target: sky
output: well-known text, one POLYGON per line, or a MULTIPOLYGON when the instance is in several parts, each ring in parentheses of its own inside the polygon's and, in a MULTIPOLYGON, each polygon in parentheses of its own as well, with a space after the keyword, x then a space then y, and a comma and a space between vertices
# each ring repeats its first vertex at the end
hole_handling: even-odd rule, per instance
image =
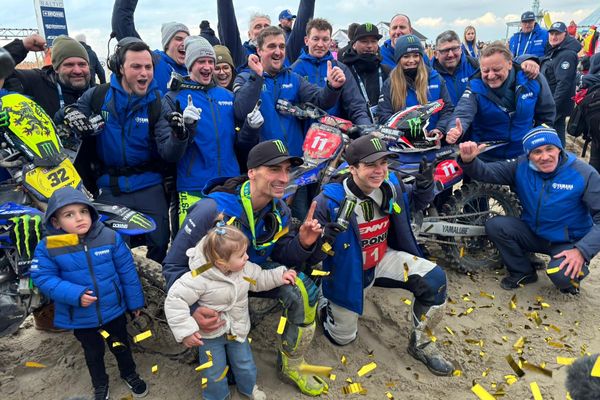
MULTIPOLYGON (((512 0, 462 0, 430 1, 425 8, 421 2, 401 2, 386 0, 360 0, 332 1, 316 0, 315 16, 326 18, 336 29, 345 28, 352 22, 360 23, 386 21, 397 12, 409 15, 416 29, 433 41, 438 34, 447 29, 454 29, 461 37, 465 26, 473 25, 477 28, 477 39, 486 41, 506 38, 506 21, 518 21, 521 13, 530 9, 532 2, 512 0)), ((160 25, 171 20, 181 22, 188 26, 192 34, 198 34, 200 20, 209 20, 213 29, 217 32, 216 0, 207 1, 153 0, 139 0, 135 15, 136 27, 142 38, 153 48, 160 48, 160 25)), ((65 12, 70 37, 84 32, 88 42, 101 58, 106 58, 107 44, 111 28, 112 0, 64 0, 65 12)), ((300 2, 275 0, 247 1, 236 0, 234 4, 240 30, 245 41, 249 17, 254 11, 270 14, 274 25, 281 10, 289 9, 295 14, 300 2)), ((540 8, 549 12, 552 22, 562 21, 568 24, 571 20, 580 21, 596 9, 600 4, 597 0, 540 0, 540 8)), ((0 28, 37 28, 37 23, 32 0, 0 0, 3 6, 0 15, 0 28)), ((113 39, 111 47, 116 43, 113 39)), ((1 44, 7 43, 0 39, 1 44)))

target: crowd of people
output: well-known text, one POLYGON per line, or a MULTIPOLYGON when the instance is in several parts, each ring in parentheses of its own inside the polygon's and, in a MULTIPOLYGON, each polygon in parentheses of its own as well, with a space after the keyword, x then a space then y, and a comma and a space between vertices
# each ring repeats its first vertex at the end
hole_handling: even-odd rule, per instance
MULTIPOLYGON (((411 230, 410 209, 424 209, 433 199, 433 167, 423 163, 413 183, 405 183, 387 164, 396 157, 376 135, 361 136, 350 143, 343 153, 349 168, 316 193, 303 186, 289 205, 282 200, 293 167, 303 164, 302 147, 308 125, 294 116, 278 112, 278 99, 297 104, 310 102, 357 125, 383 124, 391 115, 408 107, 442 99, 445 107, 431 118, 423 134, 448 145, 459 144, 459 163, 471 179, 510 186, 522 202, 523 215, 488 219, 485 230, 499 251, 507 273, 500 286, 510 291, 536 281, 539 274, 530 261, 532 253, 546 253, 553 258, 543 270, 559 291, 577 296, 589 262, 600 250, 600 177, 595 169, 565 150, 565 122, 573 108, 581 43, 570 35, 566 23, 556 22, 545 31, 530 10, 521 15, 521 28, 507 44, 499 40, 480 48, 475 27, 439 33, 431 54, 413 31, 409 16, 400 13, 390 18, 390 38, 379 45, 382 36, 372 22, 353 24, 350 43, 343 49, 332 45, 332 23, 314 16, 315 0, 301 0, 296 14, 283 9, 277 27, 266 14, 251 15, 246 42, 242 41, 232 0, 217 0, 218 34, 203 20, 200 36, 193 36, 185 24, 167 21, 161 28, 161 49, 153 50, 140 38, 133 22, 136 0, 115 0, 111 27, 119 42, 107 65, 112 73, 107 83, 83 37, 54 39, 51 66, 0 75, 1 96, 12 91, 27 95, 82 142, 75 165, 89 190, 104 203, 129 206, 154 218, 157 228, 146 237, 147 257, 162 264, 168 292, 164 310, 176 340, 189 347, 198 347, 200 364, 207 361, 206 350, 212 353, 213 365, 205 371, 208 382, 202 398, 222 400, 230 395, 227 380, 218 379, 228 364, 241 394, 257 400, 267 396, 256 384, 257 373, 248 342, 248 290, 281 301, 287 321, 277 347, 277 367, 282 377, 310 397, 327 393, 327 381, 308 371, 306 356, 318 321, 331 344, 344 347, 356 339, 366 291, 374 288, 402 288, 414 293, 408 353, 437 375, 450 376, 455 367, 432 339, 432 331, 443 318, 447 297, 447 279, 443 268, 425 258, 411 230), (306 272, 319 263, 331 275, 319 285, 306 272), (507 145, 482 153, 486 141, 505 141, 507 145), (346 227, 338 223, 340 214, 350 223, 346 227)), ((149 391, 137 372, 126 333, 126 312, 139 313, 145 300, 129 249, 121 237, 100 223, 94 206, 81 192, 68 188, 54 192, 46 212, 47 234, 37 246, 30 273, 36 285, 56 306, 53 322, 36 313, 36 328, 71 329, 82 344, 96 399, 109 399, 109 381, 104 366, 104 332, 121 345, 108 347, 117 360, 121 377, 137 398, 149 391)), ((34 35, 8 43, 0 53, 0 65, 10 57, 18 64, 46 44, 42 37, 34 35)), ((593 55, 591 65, 600 65, 599 55, 593 55)))

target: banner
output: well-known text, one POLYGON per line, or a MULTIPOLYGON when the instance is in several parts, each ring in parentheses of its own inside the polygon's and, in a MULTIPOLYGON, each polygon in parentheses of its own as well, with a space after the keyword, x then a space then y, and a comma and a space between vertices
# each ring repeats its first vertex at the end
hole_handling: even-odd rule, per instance
POLYGON ((51 47, 54 39, 60 35, 68 35, 66 19, 63 0, 34 0, 34 4, 40 35, 45 38, 48 47, 51 47))

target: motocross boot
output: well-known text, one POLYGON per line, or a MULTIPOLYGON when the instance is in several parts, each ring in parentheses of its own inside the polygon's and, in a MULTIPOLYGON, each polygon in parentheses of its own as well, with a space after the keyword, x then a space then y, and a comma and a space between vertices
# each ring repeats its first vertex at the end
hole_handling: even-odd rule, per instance
MULTIPOLYGON (((433 328, 439 323, 443 314, 444 304, 430 307, 426 313, 420 314, 421 315, 411 334, 407 351, 412 356, 416 359, 424 363, 427 368, 434 374, 440 376, 447 376, 451 375, 454 369, 453 364, 447 360, 437 346, 435 342, 430 339, 433 328)), ((415 314, 413 314, 413 321, 416 319, 415 314)), ((413 312, 418 306, 413 308, 413 312)))
POLYGON ((35 329, 45 331, 56 333, 64 332, 68 331, 68 330, 55 327, 53 323, 55 311, 54 303, 50 303, 41 307, 33 312, 34 321, 34 325, 35 329))
POLYGON ((304 394, 315 397, 328 392, 328 385, 323 379, 318 376, 302 372, 304 368, 311 365, 305 363, 303 356, 292 358, 282 351, 279 351, 277 360, 278 366, 278 371, 281 379, 285 381, 293 382, 300 390, 304 394))

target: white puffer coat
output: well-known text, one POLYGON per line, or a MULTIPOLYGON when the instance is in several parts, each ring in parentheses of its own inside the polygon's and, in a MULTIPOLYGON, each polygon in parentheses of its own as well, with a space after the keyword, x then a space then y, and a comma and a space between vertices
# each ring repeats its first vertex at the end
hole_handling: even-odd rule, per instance
MULTIPOLYGON (((213 267, 193 278, 191 271, 180 277, 171 287, 165 301, 165 313, 170 327, 177 342, 182 342, 184 338, 196 332, 200 333, 203 338, 214 338, 227 334, 234 335, 239 342, 245 341, 250 328, 250 321, 248 307, 248 291, 266 291, 281 286, 283 273, 287 270, 284 266, 269 270, 264 270, 256 264, 247 262, 242 271, 230 273, 226 275, 217 268, 213 267), (201 330, 190 313, 190 305, 197 303, 201 306, 206 307, 221 313, 221 319, 225 321, 224 325, 216 331, 208 333, 201 330), (247 281, 244 277, 256 281, 256 285, 247 281)), ((186 253, 190 259, 189 266, 192 271, 206 263, 205 257, 200 250, 202 241, 194 248, 188 249, 186 253)))

